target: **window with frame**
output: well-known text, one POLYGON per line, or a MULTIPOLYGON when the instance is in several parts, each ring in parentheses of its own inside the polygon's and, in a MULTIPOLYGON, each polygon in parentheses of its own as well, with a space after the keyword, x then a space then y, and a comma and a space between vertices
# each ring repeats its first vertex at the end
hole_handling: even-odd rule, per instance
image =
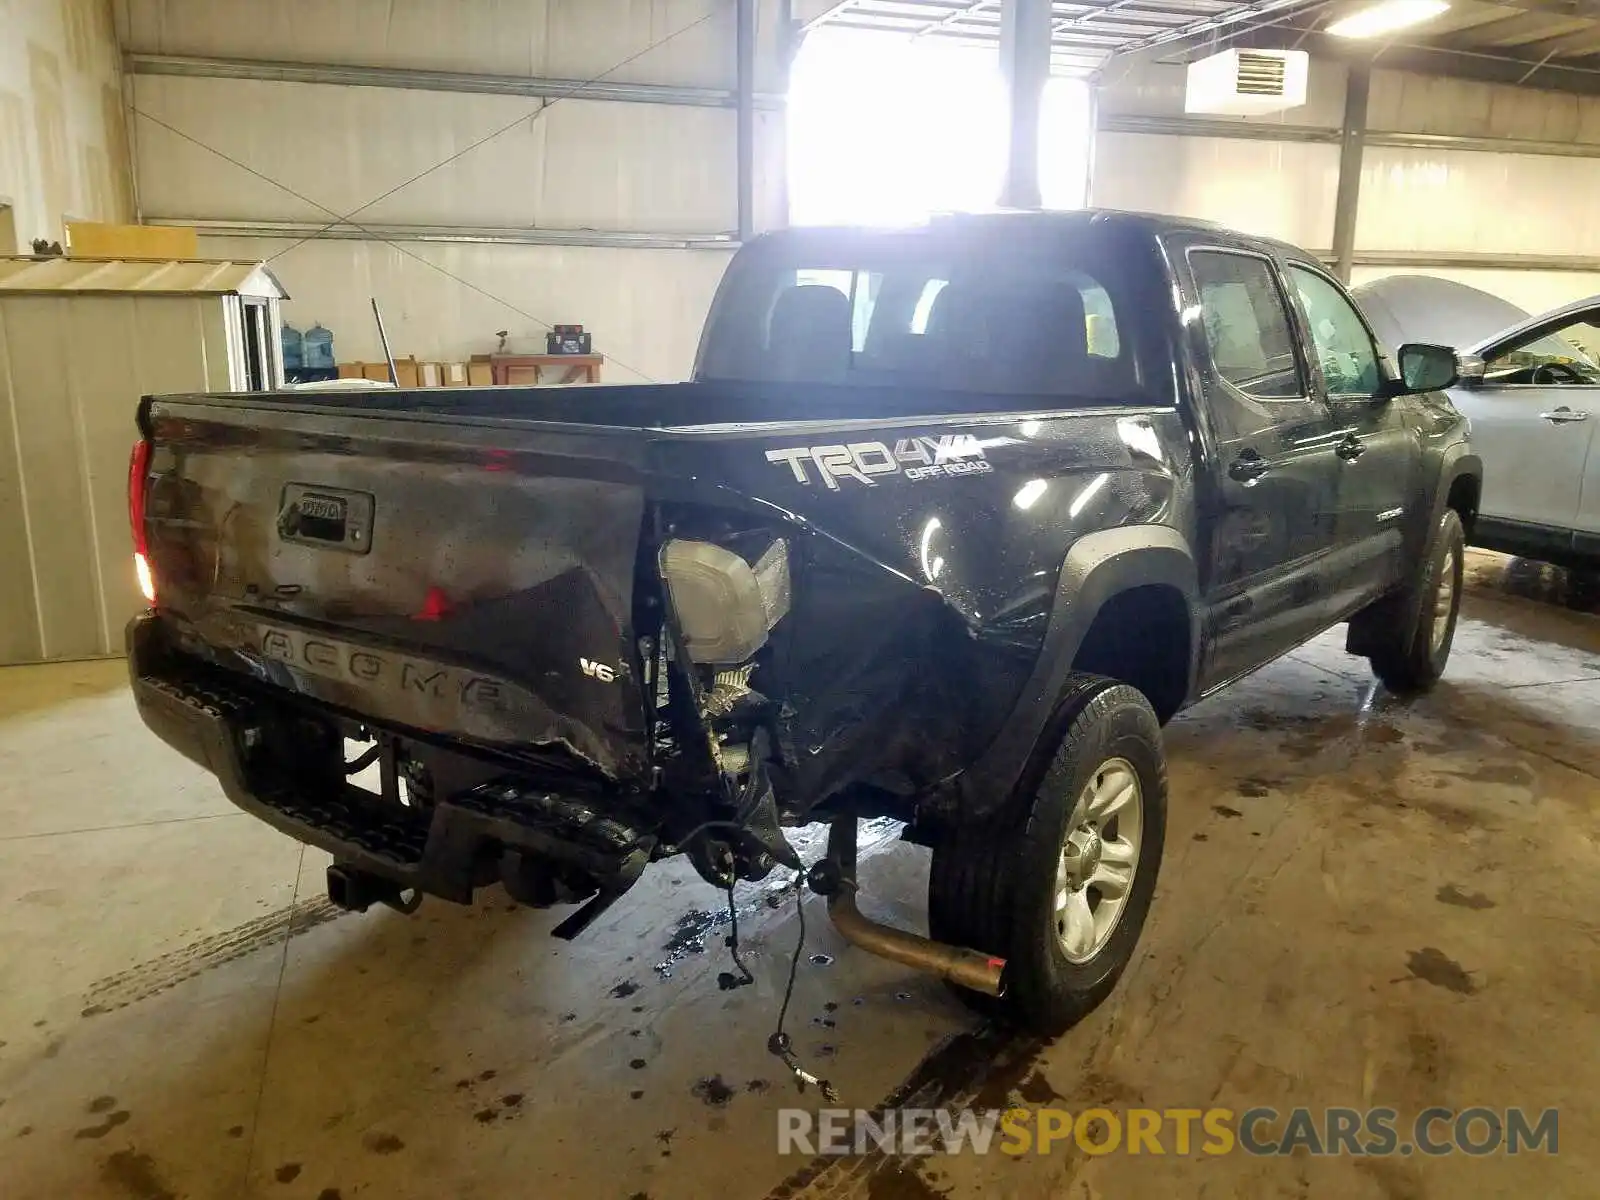
POLYGON ((1218 374, 1240 391, 1257 399, 1295 399, 1306 394, 1286 303, 1271 263, 1261 256, 1224 251, 1192 250, 1188 257, 1200 297, 1200 314, 1211 359, 1218 374))
POLYGON ((1600 386, 1600 314, 1590 312, 1564 325, 1502 350, 1486 364, 1485 381, 1494 384, 1522 384, 1542 386, 1600 386))
POLYGON ((852 384, 883 387, 928 386, 990 394, 1029 394, 1110 403, 1141 395, 1134 331, 1118 320, 1132 310, 1129 287, 1101 247, 1069 245, 1057 254, 1021 253, 963 239, 896 235, 812 248, 802 255, 780 241, 747 252, 724 282, 708 325, 700 368, 704 378, 852 384))
POLYGON ((1303 308, 1329 396, 1371 397, 1377 393, 1381 380, 1376 347, 1363 321, 1350 300, 1329 280, 1315 271, 1290 264, 1289 275, 1303 308))

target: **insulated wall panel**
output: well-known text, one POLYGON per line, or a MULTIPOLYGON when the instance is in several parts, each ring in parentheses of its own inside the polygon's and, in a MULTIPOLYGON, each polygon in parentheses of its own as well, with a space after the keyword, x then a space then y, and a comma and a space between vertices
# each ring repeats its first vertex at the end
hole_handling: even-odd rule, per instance
POLYGON ((1443 135, 1600 144, 1600 98, 1539 89, 1381 70, 1373 72, 1369 101, 1369 128, 1443 135))
POLYGON ((1091 192, 1093 205, 1156 212, 1206 219, 1254 234, 1275 237, 1313 249, 1330 246, 1339 149, 1333 145, 1139 134, 1100 133, 1097 142, 1091 192))
POLYGON ((134 88, 141 201, 147 215, 240 221, 323 220, 367 206, 357 219, 380 223, 533 226, 695 232, 729 231, 735 224, 734 114, 730 110, 564 100, 548 105, 534 98, 223 79, 137 77, 134 88))
POLYGON ((124 36, 127 49, 151 54, 224 57, 588 79, 604 73, 609 80, 731 88, 733 73, 733 5, 722 0, 336 0, 125 0, 124 36))
POLYGON ((1595 220, 1596 198, 1600 196, 1600 159, 1369 147, 1364 160, 1356 243, 1358 250, 1479 251, 1600 256, 1600 221, 1595 220))

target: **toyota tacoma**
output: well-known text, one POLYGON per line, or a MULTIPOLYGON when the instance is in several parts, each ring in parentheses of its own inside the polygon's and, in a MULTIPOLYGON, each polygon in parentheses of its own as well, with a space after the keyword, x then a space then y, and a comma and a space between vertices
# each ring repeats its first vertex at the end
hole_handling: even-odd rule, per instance
POLYGON ((1345 290, 1316 259, 1292 247, 1185 220, 1094 211, 948 216, 905 230, 809 229, 765 234, 738 250, 714 299, 690 382, 663 385, 160 396, 142 400, 129 480, 137 569, 151 606, 127 630, 133 692, 148 727, 215 775, 234 804, 331 856, 329 892, 338 905, 413 907, 425 894, 461 903, 495 882, 527 906, 575 906, 554 932, 574 937, 656 862, 680 854, 718 888, 803 866, 785 830, 831 821, 828 852, 805 876, 849 942, 943 976, 984 1007, 1039 1030, 1061 1030, 1104 997, 1131 956, 1157 884, 1168 801, 1160 726, 1183 708, 1343 621, 1348 646, 1394 690, 1426 690, 1448 659, 1482 469, 1443 390, 1458 376, 1450 349, 1406 344, 1389 362, 1345 290), (865 919, 855 905, 857 821, 891 816, 932 853, 927 939, 865 919))

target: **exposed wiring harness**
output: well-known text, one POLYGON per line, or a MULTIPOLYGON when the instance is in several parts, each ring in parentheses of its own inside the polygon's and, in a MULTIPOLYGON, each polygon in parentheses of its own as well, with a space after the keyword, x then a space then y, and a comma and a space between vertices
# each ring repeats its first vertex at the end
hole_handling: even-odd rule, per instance
MULTIPOLYGON (((804 903, 808 875, 803 869, 796 872, 791 885, 795 891, 798 935, 791 959, 776 1025, 767 1042, 768 1051, 783 1062, 794 1078, 799 1091, 803 1092, 807 1084, 815 1085, 828 1103, 837 1103, 838 1094, 829 1080, 815 1076, 801 1066, 785 1027, 797 979, 798 965, 804 953, 807 937, 804 903)), ((737 909, 732 881, 726 887, 730 929, 726 944, 740 976, 722 971, 718 977, 719 987, 724 991, 754 983, 754 977, 741 957, 737 909)), ((742 824, 730 821, 714 820, 702 823, 677 842, 680 848, 712 828, 727 828, 741 833, 746 827, 742 824)))

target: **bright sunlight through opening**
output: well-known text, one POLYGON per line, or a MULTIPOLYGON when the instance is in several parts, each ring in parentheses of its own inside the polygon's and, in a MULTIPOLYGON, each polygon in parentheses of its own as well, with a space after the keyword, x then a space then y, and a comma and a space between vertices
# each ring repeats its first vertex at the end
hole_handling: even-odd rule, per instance
MULTIPOLYGON (((788 109, 790 223, 797 225, 852 223, 894 225, 916 222, 938 212, 994 209, 1003 177, 1006 113, 996 51, 859 31, 821 29, 807 38, 793 66, 788 109)), ((1086 203, 1091 113, 1088 87, 1082 80, 1058 78, 1047 84, 1041 120, 1041 190, 1046 208, 1080 208, 1086 203)))

